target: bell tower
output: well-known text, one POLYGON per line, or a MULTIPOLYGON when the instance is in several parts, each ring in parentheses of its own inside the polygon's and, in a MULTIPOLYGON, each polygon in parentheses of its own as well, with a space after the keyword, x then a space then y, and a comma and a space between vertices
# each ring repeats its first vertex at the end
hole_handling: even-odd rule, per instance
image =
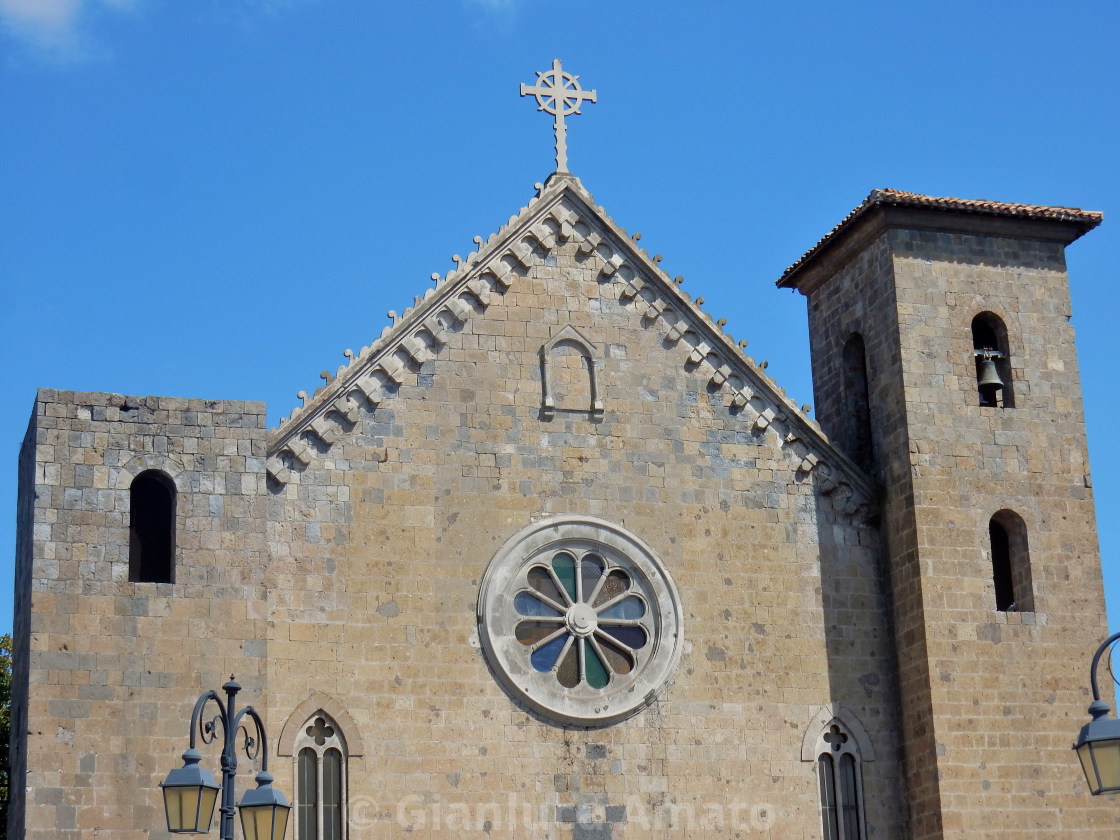
POLYGON ((825 433, 876 478, 881 487, 884 554, 892 600, 911 833, 916 840, 953 837, 1100 837, 1117 829, 1116 804, 1091 800, 1070 745, 1087 716, 1087 662, 1107 629, 1064 249, 1101 222, 1101 214, 1074 209, 960 200, 878 189, 777 282, 807 296, 816 409, 825 433))

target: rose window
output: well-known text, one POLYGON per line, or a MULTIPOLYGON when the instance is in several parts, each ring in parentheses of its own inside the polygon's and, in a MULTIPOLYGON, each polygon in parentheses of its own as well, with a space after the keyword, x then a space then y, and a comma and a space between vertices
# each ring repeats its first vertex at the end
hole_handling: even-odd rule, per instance
POLYGON ((518 614, 526 617, 515 628, 516 639, 528 648, 532 665, 537 671, 554 673, 560 685, 571 688, 582 682, 595 689, 605 688, 614 677, 627 675, 633 671, 639 651, 646 647, 651 629, 643 625, 648 612, 643 597, 637 592, 629 575, 619 568, 608 570, 604 560, 596 553, 588 552, 577 558, 568 550, 555 553, 548 565, 535 565, 526 573, 528 588, 515 595, 515 606, 518 614))
POLYGON ((486 571, 479 602, 480 639, 500 681, 519 700, 557 720, 585 724, 610 723, 632 715, 657 696, 679 658, 681 638, 681 610, 673 581, 651 550, 632 535, 611 523, 588 518, 543 520, 522 530, 505 544, 486 571))

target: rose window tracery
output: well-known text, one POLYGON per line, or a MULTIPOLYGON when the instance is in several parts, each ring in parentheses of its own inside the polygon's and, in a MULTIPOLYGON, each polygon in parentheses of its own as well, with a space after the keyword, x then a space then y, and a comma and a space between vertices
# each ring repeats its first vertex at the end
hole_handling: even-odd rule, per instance
POLYGON ((679 657, 681 638, 681 611, 675 587, 668 573, 646 545, 616 525, 589 518, 575 520, 555 518, 528 526, 508 541, 488 567, 479 600, 480 639, 498 677, 516 697, 549 716, 565 722, 608 723, 628 717, 652 700, 665 684, 679 657))
POLYGON ((650 633, 645 600, 633 585, 631 577, 620 568, 609 569, 602 557, 592 551, 577 557, 567 550, 554 554, 550 563, 532 566, 526 575, 528 588, 515 595, 515 609, 525 619, 516 624, 515 637, 528 649, 532 665, 537 671, 554 673, 559 684, 572 689, 582 681, 595 690, 605 688, 612 678, 632 673, 638 653, 646 647, 650 633))

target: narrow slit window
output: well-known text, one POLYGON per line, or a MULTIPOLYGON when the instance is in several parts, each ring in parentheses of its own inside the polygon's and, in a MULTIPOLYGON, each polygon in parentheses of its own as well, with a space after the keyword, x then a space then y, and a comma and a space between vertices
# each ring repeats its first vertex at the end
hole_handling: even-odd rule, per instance
POLYGON ((130 486, 129 553, 129 580, 135 582, 169 583, 174 582, 176 495, 175 485, 167 475, 154 469, 139 473, 130 486))
POLYGON ((300 840, 318 840, 318 768, 317 755, 311 747, 300 750, 298 757, 296 810, 297 814, 297 835, 300 840))
POLYGON ((1007 331, 1001 319, 992 313, 986 312, 976 316, 972 323, 973 350, 979 406, 1009 408, 1014 407, 1014 394, 1007 331))
POLYGON ((1032 579, 1025 522, 1011 510, 1002 510, 992 517, 989 523, 989 534, 993 581, 997 610, 1004 612, 1034 612, 1032 579))
POLYGON ((333 747, 325 752, 323 758, 323 834, 324 840, 342 840, 342 769, 341 752, 333 747))
POLYGON ((840 441, 847 454, 863 469, 870 471, 873 461, 873 455, 868 380, 864 342, 860 333, 853 333, 842 350, 844 408, 842 421, 844 425, 840 441))
POLYGON ((851 753, 847 753, 840 756, 839 765, 839 777, 837 782, 840 817, 840 821, 844 829, 843 836, 847 838, 861 838, 860 825, 860 806, 856 775, 857 771, 855 759, 851 753))
POLYGON ((825 754, 818 758, 818 775, 820 787, 820 795, 822 826, 824 840, 839 840, 839 823, 837 811, 836 786, 834 763, 831 755, 825 754))

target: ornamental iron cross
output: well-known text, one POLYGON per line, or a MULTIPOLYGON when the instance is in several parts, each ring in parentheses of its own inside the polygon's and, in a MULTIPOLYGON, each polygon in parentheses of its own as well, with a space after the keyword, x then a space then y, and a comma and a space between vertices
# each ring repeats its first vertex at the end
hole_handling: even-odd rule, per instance
POLYGON ((536 71, 537 83, 531 86, 521 83, 520 88, 520 96, 534 95, 538 104, 538 109, 555 115, 554 123, 556 156, 556 172, 567 173, 567 161, 565 116, 580 113, 581 104, 585 100, 595 103, 597 99, 596 90, 584 91, 578 83, 578 76, 567 73, 562 70, 560 59, 556 58, 551 71, 542 72, 536 71))

